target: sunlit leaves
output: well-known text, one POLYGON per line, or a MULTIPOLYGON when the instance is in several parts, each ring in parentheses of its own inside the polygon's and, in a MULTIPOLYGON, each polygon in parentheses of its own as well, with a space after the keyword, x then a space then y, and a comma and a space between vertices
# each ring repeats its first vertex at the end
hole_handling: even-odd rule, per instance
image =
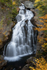
POLYGON ((42 28, 36 28, 36 30, 38 30, 39 32, 44 31, 44 33, 42 37, 37 39, 39 39, 39 43, 41 43, 42 44, 42 48, 43 50, 46 51, 47 48, 45 46, 47 46, 47 43, 45 43, 47 41, 47 14, 41 17, 40 17, 40 22, 44 24, 39 25, 38 23, 37 26, 42 28), (43 38, 42 38, 43 37, 43 38))
POLYGON ((14 0, 12 4, 15 5, 16 4, 14 0))
POLYGON ((35 5, 34 6, 40 11, 38 12, 42 14, 41 15, 47 14, 47 0, 35 0, 35 5))
POLYGON ((36 62, 36 68, 30 66, 30 68, 29 66, 30 70, 47 70, 47 63, 43 57, 40 58, 35 60, 36 62))
POLYGON ((36 68, 35 69, 32 67, 29 68, 32 70, 47 70, 47 65, 46 60, 44 60, 46 59, 47 55, 47 3, 46 5, 47 1, 47 0, 35 0, 35 5, 33 6, 37 7, 35 8, 39 10, 41 18, 40 16, 39 19, 39 20, 41 24, 37 24, 38 28, 35 29, 39 31, 39 34, 37 38, 38 38, 38 41, 41 47, 41 50, 43 50, 43 52, 40 52, 38 56, 40 57, 40 55, 44 57, 46 58, 45 59, 44 58, 37 59, 36 62, 36 68), (43 15, 43 16, 42 17, 42 15, 43 15))
POLYGON ((13 5, 17 5, 16 1, 13 1, 12 3, 13 5))

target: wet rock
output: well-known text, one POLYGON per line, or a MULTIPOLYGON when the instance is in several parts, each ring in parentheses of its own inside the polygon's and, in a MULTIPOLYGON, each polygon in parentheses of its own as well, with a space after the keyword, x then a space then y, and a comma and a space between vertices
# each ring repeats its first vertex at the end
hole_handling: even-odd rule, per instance
POLYGON ((17 20, 17 22, 21 21, 21 16, 19 15, 17 15, 15 19, 17 20))
POLYGON ((33 3, 29 1, 25 1, 24 3, 25 7, 30 9, 34 8, 34 7, 33 3))
POLYGON ((35 24, 38 20, 38 19, 36 16, 31 19, 35 24))
POLYGON ((23 70, 29 70, 29 68, 30 64, 26 64, 22 69, 23 70))
POLYGON ((33 57, 31 57, 27 59, 26 63, 29 64, 33 62, 36 63, 35 60, 35 58, 33 57))
POLYGON ((38 17, 36 16, 35 15, 34 19, 37 23, 38 20, 38 17))
POLYGON ((36 64, 35 59, 34 57, 29 57, 31 58, 27 59, 26 63, 28 63, 21 69, 24 70, 30 70, 30 68, 28 67, 32 66, 30 67, 35 67, 35 62, 36 64))
POLYGON ((30 9, 30 11, 32 11, 35 17, 37 14, 35 11, 36 10, 30 9))
POLYGON ((30 67, 35 67, 35 64, 33 63, 37 63, 36 62, 34 57, 31 57, 27 59, 26 63, 28 63, 21 69, 24 70, 30 70, 30 68, 28 67, 32 66, 30 67))
POLYGON ((7 61, 5 61, 3 56, 1 54, 0 57, 0 69, 7 64, 7 61))
POLYGON ((31 58, 27 59, 26 63, 29 63, 27 64, 31 63, 32 59, 33 61, 33 57, 29 57, 31 58))
POLYGON ((24 21, 27 23, 28 23, 28 20, 24 21))
POLYGON ((30 20, 35 27, 39 27, 37 25, 37 18, 34 17, 30 20))

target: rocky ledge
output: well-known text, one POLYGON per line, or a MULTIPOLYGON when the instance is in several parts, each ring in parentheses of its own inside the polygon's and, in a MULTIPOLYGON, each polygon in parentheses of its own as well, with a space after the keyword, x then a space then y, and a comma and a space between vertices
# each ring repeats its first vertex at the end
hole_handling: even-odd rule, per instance
POLYGON ((29 1, 25 1, 24 4, 26 8, 30 8, 30 9, 34 8, 33 2, 29 1))
POLYGON ((33 63, 37 63, 35 61, 35 57, 31 57, 27 59, 26 64, 22 69, 23 70, 30 70, 30 66, 33 67, 35 67, 35 64, 33 63))
POLYGON ((0 69, 3 69, 1 68, 7 64, 7 61, 5 61, 3 56, 1 54, 0 56, 0 69))

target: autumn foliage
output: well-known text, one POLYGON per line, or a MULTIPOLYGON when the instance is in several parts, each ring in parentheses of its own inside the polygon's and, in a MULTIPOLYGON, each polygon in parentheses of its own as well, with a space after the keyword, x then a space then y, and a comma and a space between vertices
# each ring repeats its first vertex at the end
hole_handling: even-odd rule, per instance
POLYGON ((30 66, 30 68, 29 66, 30 70, 47 70, 47 64, 46 60, 42 57, 41 58, 34 60, 36 61, 36 65, 35 63, 33 64, 37 66, 36 67, 36 68, 30 66))
MULTIPOLYGON (((41 24, 37 24, 38 28, 35 29, 38 30, 39 34, 37 38, 38 38, 38 41, 41 46, 41 48, 43 52, 40 52, 39 55, 41 54, 41 59, 40 56, 37 60, 37 57, 35 61, 36 61, 36 64, 34 63, 36 67, 37 68, 31 67, 30 66, 30 70, 47 70, 47 3, 46 5, 47 1, 47 0, 35 0, 35 4, 34 5, 36 8, 37 10, 38 8, 39 14, 38 13, 39 17, 38 19, 41 24), (40 33, 44 33, 41 35, 40 37, 40 33)), ((38 54, 38 53, 37 52, 37 54, 38 54)))
POLYGON ((35 28, 40 32, 44 31, 43 32, 43 37, 42 35, 39 39, 39 35, 38 38, 40 43, 42 43, 42 50, 43 48, 45 52, 47 49, 47 11, 46 13, 47 9, 46 10, 47 3, 46 5, 47 0, 35 0, 35 6, 39 11, 43 11, 39 14, 43 14, 44 15, 40 15, 39 20, 41 23, 42 24, 38 24, 36 25, 40 28, 35 28))

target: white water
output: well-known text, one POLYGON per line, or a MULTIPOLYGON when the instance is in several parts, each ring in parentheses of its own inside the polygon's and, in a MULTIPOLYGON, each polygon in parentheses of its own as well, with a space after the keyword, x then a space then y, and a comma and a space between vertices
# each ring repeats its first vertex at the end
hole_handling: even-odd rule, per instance
MULTIPOLYGON (((33 49, 32 51, 33 46, 36 47, 36 44, 34 42, 34 34, 33 25, 30 21, 33 16, 34 16, 32 12, 32 11, 25 9, 24 5, 23 3, 22 6, 18 7, 20 8, 19 13, 16 18, 17 20, 17 24, 14 26, 13 31, 12 38, 10 42, 7 46, 6 51, 4 50, 5 55, 4 53, 5 56, 4 59, 10 61, 16 61, 20 59, 21 57, 29 55, 33 53, 33 49), (28 20, 27 23, 24 21, 28 20), (24 9, 26 12, 25 14, 24 9)), ((34 50, 36 50, 35 48, 34 50)))

